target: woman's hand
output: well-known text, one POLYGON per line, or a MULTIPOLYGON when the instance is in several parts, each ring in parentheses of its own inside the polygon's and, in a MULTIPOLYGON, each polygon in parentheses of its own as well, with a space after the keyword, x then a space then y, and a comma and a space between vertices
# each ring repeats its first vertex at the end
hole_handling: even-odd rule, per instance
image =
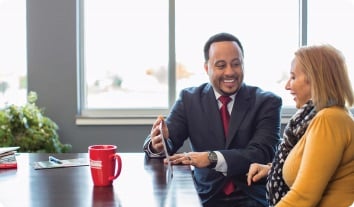
POLYGON ((247 182, 249 186, 250 186, 252 182, 256 182, 263 178, 267 176, 269 171, 270 171, 271 165, 272 164, 266 164, 268 165, 256 163, 252 163, 250 166, 249 170, 247 174, 247 182))

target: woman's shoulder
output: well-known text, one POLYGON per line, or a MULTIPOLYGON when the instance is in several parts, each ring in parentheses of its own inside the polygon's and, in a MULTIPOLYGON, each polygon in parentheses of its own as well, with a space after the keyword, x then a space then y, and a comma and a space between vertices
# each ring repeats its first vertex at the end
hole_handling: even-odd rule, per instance
POLYGON ((322 118, 322 119, 337 120, 339 119, 345 121, 343 120, 348 120, 348 121, 353 123, 354 125, 354 120, 353 116, 350 111, 344 108, 335 106, 333 106, 331 107, 325 108, 321 110, 316 114, 315 118, 317 119, 322 118))
POLYGON ((319 111, 313 119, 311 125, 318 127, 322 126, 323 127, 328 128, 328 127, 332 130, 341 130, 345 129, 353 132, 354 135, 354 120, 353 116, 350 111, 349 111, 344 108, 343 108, 335 106, 331 107, 325 108, 319 111))
POLYGON ((307 130, 307 135, 309 135, 313 138, 310 140, 317 141, 318 146, 322 146, 324 142, 331 146, 344 147, 349 145, 354 146, 354 120, 352 115, 345 109, 338 107, 330 107, 321 110, 318 112, 311 122, 307 130))

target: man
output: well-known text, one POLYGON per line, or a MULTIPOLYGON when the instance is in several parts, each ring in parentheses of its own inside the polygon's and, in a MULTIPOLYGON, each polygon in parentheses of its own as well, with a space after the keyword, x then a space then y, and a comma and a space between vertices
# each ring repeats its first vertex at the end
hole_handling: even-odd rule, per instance
POLYGON ((231 34, 225 33, 219 33, 209 38, 204 47, 204 53, 205 61, 204 68, 209 77, 210 83, 205 83, 197 87, 193 87, 182 90, 167 119, 158 118, 153 125, 150 135, 145 139, 144 150, 149 158, 164 158, 161 132, 159 126, 162 122, 162 132, 165 139, 172 164, 185 164, 194 166, 194 176, 197 190, 205 207, 231 206, 254 207, 262 207, 267 205, 266 198, 265 183, 249 186, 247 185, 246 174, 251 163, 255 162, 262 163, 268 163, 272 161, 280 135, 280 114, 282 102, 281 98, 270 92, 266 92, 257 87, 249 86, 243 83, 244 73, 243 48, 239 40, 231 34), (174 155, 188 137, 191 144, 192 152, 174 155), (227 96, 230 101, 224 105, 219 99, 220 96, 227 96), (231 116, 224 129, 223 122, 224 116, 231 116), (226 110, 225 115, 220 114, 219 110, 226 110), (227 106, 227 110, 223 106, 227 106))

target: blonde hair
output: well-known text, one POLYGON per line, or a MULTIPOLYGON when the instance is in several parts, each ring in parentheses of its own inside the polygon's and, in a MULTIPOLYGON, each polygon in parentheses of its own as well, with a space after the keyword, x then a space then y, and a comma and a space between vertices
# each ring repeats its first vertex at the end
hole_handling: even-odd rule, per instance
POLYGON ((334 105, 342 107, 351 107, 354 103, 354 98, 353 91, 349 76, 347 67, 344 56, 339 50, 332 46, 327 44, 327 45, 308 46, 298 49, 294 54, 301 65, 311 85, 312 99, 317 111, 319 111, 326 107, 334 105))

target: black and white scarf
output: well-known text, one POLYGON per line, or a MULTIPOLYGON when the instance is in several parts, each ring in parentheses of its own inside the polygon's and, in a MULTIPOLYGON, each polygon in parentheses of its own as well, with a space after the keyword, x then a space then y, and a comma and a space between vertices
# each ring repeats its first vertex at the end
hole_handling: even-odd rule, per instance
POLYGON ((316 113, 312 101, 309 101, 303 106, 292 116, 284 130, 283 139, 279 145, 277 151, 273 160, 271 168, 267 178, 267 197, 270 207, 274 206, 287 192, 289 188, 285 183, 282 176, 283 165, 288 155, 291 150, 301 138, 305 132, 310 122, 316 113))

